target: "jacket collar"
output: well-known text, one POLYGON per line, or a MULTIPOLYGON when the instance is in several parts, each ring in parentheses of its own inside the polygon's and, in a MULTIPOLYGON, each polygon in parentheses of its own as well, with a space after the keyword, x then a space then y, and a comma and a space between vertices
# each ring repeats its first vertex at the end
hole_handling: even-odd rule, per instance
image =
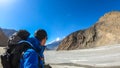
POLYGON ((33 47, 36 49, 38 50, 36 51, 40 51, 41 49, 40 41, 36 38, 34 37, 28 39, 28 41, 32 44, 32 48, 33 47))

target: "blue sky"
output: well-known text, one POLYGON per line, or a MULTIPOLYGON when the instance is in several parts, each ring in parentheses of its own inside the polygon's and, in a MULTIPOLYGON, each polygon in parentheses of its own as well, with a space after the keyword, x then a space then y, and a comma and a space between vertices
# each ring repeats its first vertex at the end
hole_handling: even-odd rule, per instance
POLYGON ((106 13, 112 11, 119 11, 120 9, 120 0, 0 0, 0 27, 3 28, 13 29, 17 30, 21 29, 25 29, 31 32, 32 35, 34 31, 39 28, 42 28, 46 30, 48 34, 48 43, 56 39, 62 38, 68 35, 73 32, 81 29, 85 29, 91 26, 97 22, 101 16, 102 16, 106 13))

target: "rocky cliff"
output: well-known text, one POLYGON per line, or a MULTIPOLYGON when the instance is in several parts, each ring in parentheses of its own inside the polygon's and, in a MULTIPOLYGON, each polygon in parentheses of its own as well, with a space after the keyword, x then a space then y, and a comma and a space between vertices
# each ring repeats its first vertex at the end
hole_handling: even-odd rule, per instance
POLYGON ((60 44, 57 50, 71 50, 75 49, 88 48, 100 46, 109 45, 116 44, 120 44, 120 35, 119 37, 120 33, 120 12, 116 12, 118 11, 114 12, 110 12, 101 17, 97 23, 89 28, 85 30, 81 30, 74 32, 68 36, 64 39, 63 40, 60 44))
POLYGON ((5 35, 1 28, 0 29, 0 46, 6 46, 7 44, 8 37, 5 35))

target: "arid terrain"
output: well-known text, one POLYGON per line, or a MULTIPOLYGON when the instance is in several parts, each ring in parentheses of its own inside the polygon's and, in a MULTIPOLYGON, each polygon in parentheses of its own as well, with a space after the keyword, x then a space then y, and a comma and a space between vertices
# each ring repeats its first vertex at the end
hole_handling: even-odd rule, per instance
POLYGON ((88 49, 75 50, 65 51, 47 51, 45 52, 46 62, 47 63, 51 65, 52 65, 53 68, 120 68, 120 44, 115 44, 117 45, 111 45, 94 48, 88 49))
MULTIPOLYGON (((120 44, 115 44, 117 45, 111 45, 94 48, 86 49, 77 50, 63 51, 55 51, 53 50, 49 51, 45 51, 45 58, 46 64, 50 64, 52 67, 53 68, 120 68, 120 44)), ((0 54, 2 54, 4 52, 3 47, 0 47, 0 54)), ((1 68, 2 68, 1 64, 0 67, 1 68)))

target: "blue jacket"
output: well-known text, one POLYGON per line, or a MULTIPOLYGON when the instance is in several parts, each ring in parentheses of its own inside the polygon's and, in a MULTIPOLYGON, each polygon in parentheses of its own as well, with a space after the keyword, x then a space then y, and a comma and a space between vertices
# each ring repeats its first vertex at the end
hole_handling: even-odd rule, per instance
POLYGON ((44 54, 43 54, 45 47, 46 46, 41 46, 40 43, 40 41, 35 38, 29 38, 28 41, 33 45, 30 45, 38 51, 38 53, 33 49, 29 49, 26 51, 24 53, 20 61, 20 68, 41 68, 39 67, 40 65, 41 67, 42 68, 44 68, 44 61, 43 60, 39 60, 38 55, 39 53, 40 58, 44 58, 44 54))

